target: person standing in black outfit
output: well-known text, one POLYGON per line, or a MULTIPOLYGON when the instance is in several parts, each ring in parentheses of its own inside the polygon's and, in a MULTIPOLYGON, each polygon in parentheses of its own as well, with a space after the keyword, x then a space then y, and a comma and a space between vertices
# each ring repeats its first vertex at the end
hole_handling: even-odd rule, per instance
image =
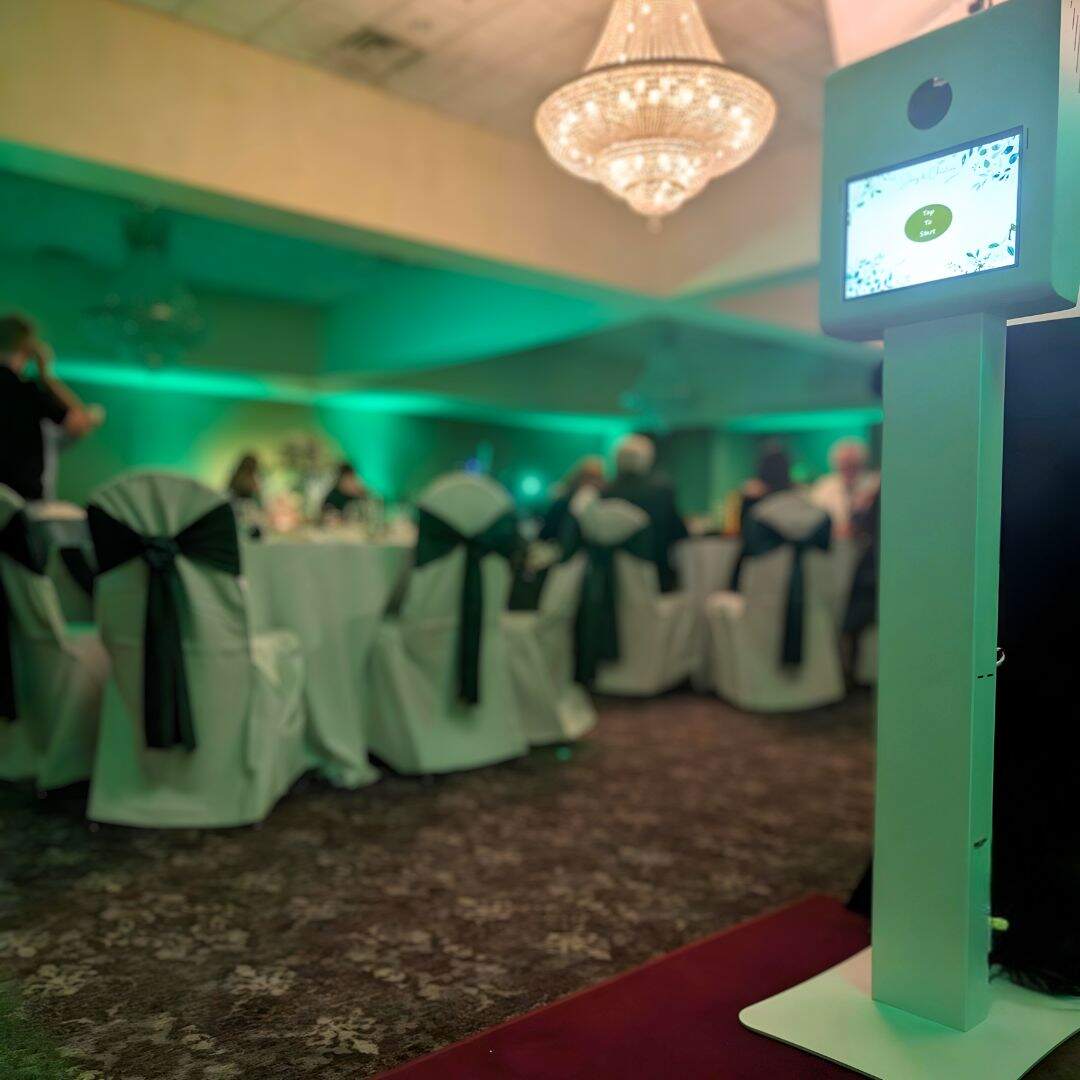
POLYGON ((45 452, 42 422, 47 420, 59 425, 70 438, 81 438, 100 425, 101 409, 86 408, 71 391, 51 374, 52 350, 38 337, 34 324, 22 315, 0 316, 0 481, 28 501, 43 499, 45 452), (25 377, 29 363, 36 363, 39 372, 36 380, 25 377))
POLYGON ((676 574, 671 562, 671 549, 676 542, 688 536, 688 530, 677 508, 675 493, 671 484, 654 473, 655 447, 651 439, 643 435, 628 435, 619 444, 616 451, 616 476, 602 492, 604 498, 622 499, 644 510, 648 516, 652 527, 653 560, 657 567, 661 591, 668 592, 676 588, 676 574))

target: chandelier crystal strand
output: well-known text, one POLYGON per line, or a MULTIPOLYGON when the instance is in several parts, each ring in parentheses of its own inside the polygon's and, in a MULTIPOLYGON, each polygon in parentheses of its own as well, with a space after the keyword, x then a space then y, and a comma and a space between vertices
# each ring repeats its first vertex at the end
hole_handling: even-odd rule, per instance
POLYGON ((708 31, 695 0, 615 0, 604 30, 582 74, 550 94, 536 113, 536 131, 552 158, 574 175, 601 184, 639 213, 655 219, 672 212, 703 189, 711 179, 738 168, 761 148, 775 121, 776 105, 771 93, 757 81, 726 66, 708 31))

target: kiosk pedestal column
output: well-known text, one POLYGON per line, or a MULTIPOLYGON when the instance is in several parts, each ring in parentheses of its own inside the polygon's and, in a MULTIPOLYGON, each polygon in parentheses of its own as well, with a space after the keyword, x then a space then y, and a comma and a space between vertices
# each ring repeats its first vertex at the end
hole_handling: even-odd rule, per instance
POLYGON ((989 977, 989 897, 1005 332, 1004 318, 977 313, 886 330, 879 638, 878 751, 872 948, 790 990, 743 1010, 740 1019, 750 1028, 884 1080, 1014 1080, 1080 1027, 1078 1002, 1056 1000, 989 977))
POLYGON ((878 757, 875 827, 873 992, 874 999, 963 1032, 984 1020, 989 1006, 989 890, 1005 338, 1005 319, 979 314, 899 327, 886 331, 879 626, 878 757))

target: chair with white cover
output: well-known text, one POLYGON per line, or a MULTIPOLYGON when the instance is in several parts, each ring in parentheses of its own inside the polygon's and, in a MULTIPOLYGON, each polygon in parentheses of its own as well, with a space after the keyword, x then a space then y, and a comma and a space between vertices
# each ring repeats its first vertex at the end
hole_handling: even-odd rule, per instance
POLYGON ((828 515, 799 492, 786 491, 769 496, 754 507, 744 526, 745 558, 740 577, 739 592, 719 592, 707 602, 715 688, 722 697, 743 709, 765 712, 800 710, 838 702, 845 694, 832 591, 834 579, 828 555, 832 526, 828 515))
POLYGON ((503 618, 511 671, 526 734, 531 745, 544 745, 578 740, 596 725, 596 711, 587 693, 574 679, 574 627, 583 577, 586 568, 585 555, 579 554, 549 568, 545 577, 536 611, 508 611, 503 618))
POLYGON ((694 644, 695 615, 689 595, 683 592, 661 593, 657 567, 652 558, 649 517, 643 510, 623 500, 602 498, 591 503, 581 515, 581 545, 587 563, 577 623, 578 679, 605 694, 648 697, 661 693, 685 681, 695 665, 694 644))
POLYGON ((188 478, 159 472, 137 472, 119 478, 94 492, 88 511, 98 569, 94 604, 102 638, 113 662, 113 676, 108 683, 88 808, 91 820, 146 827, 229 827, 260 821, 311 762, 304 747, 303 658, 297 638, 287 631, 252 634, 235 518, 224 497, 188 478))
POLYGON ((372 752, 398 772, 409 774, 443 773, 477 767, 523 755, 528 747, 511 678, 501 618, 506 609, 511 583, 510 558, 519 542, 513 504, 505 489, 487 477, 457 472, 434 481, 418 500, 418 535, 415 561, 398 614, 384 618, 371 655, 371 723, 368 742, 372 752))
POLYGON ((0 780, 33 780, 40 791, 60 787, 90 777, 97 739, 103 691, 108 674, 108 657, 92 624, 65 624, 54 584, 45 573, 46 555, 34 542, 22 497, 0 484, 0 780))
POLYGON ((872 686, 877 684, 878 660, 878 627, 876 622, 869 626, 859 634, 855 642, 855 650, 853 680, 858 686, 872 686))

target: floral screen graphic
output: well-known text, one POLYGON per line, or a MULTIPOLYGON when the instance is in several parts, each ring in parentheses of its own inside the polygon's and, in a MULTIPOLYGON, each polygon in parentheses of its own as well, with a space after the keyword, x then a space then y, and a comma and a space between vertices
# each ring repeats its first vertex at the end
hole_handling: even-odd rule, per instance
POLYGON ((931 158, 847 182, 847 219, 845 299, 852 299, 912 286, 1016 265, 1021 130, 1017 130, 931 158))

